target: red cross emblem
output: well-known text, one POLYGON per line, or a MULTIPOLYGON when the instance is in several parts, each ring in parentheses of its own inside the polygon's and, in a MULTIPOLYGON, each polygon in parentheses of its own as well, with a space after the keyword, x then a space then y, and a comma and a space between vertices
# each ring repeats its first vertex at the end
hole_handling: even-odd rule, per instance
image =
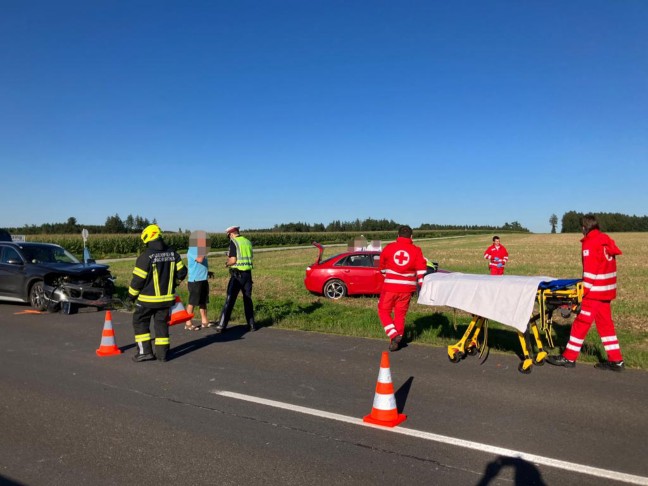
POLYGON ((396 264, 400 266, 402 266, 408 263, 410 259, 410 258, 409 254, 405 251, 402 250, 395 253, 393 258, 396 264))

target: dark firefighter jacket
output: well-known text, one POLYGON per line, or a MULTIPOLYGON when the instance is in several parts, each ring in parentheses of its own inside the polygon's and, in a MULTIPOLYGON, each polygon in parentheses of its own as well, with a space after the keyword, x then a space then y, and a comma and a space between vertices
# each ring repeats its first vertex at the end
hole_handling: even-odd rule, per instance
POLYGON ((144 307, 159 308, 172 306, 175 301, 175 286, 187 276, 187 270, 179 254, 165 244, 162 239, 158 239, 147 244, 146 250, 137 258, 129 290, 129 296, 144 307))

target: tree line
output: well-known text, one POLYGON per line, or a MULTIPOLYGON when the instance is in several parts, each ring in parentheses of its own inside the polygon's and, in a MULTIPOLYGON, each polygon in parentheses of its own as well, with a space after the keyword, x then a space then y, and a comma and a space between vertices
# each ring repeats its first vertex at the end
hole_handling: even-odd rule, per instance
MULTIPOLYGON (((156 217, 151 220, 145 217, 130 214, 124 219, 117 214, 106 217, 105 225, 80 225, 75 217, 70 217, 63 223, 47 223, 39 225, 26 225, 22 227, 6 228, 10 233, 31 235, 40 234, 76 234, 85 228, 93 234, 133 234, 141 232, 148 224, 157 224, 156 217)), ((246 229, 247 232, 303 233, 348 232, 395 231, 403 224, 390 219, 378 219, 368 218, 363 220, 358 219, 351 221, 334 220, 327 224, 317 223, 295 222, 276 224, 270 229, 246 229)), ((632 216, 619 213, 597 213, 601 230, 609 232, 648 232, 648 216, 632 216)), ((445 225, 429 223, 422 224, 414 231, 445 230, 484 231, 496 232, 501 231, 530 232, 516 220, 501 226, 477 225, 445 225)), ((581 218, 585 213, 570 211, 562 215, 562 233, 577 233, 581 231, 581 218)), ((555 213, 548 218, 552 233, 556 233, 559 219, 555 213)), ((179 234, 183 231, 178 229, 179 234)))
MULTIPOLYGON (((290 232, 348 232, 395 231, 404 224, 392 220, 367 218, 363 220, 357 219, 353 221, 345 221, 335 220, 326 225, 322 223, 311 224, 303 222, 296 222, 277 224, 270 229, 246 230, 246 232, 254 231, 263 232, 279 232, 283 233, 290 232)), ((425 223, 414 229, 419 231, 438 230, 467 230, 508 231, 529 232, 529 230, 516 221, 499 226, 475 225, 445 225, 425 223)))
MULTIPOLYGON (((31 235, 40 234, 74 234, 79 233, 85 228, 92 234, 132 234, 141 232, 148 224, 157 224, 156 218, 150 219, 138 215, 134 216, 130 214, 124 219, 117 214, 106 217, 105 225, 80 225, 75 217, 69 217, 67 221, 62 223, 48 223, 40 225, 26 225, 22 227, 7 228, 10 233, 31 235)), ((355 232, 395 231, 404 224, 390 219, 378 219, 368 218, 363 220, 358 219, 351 221, 334 220, 327 224, 317 223, 295 222, 276 224, 270 229, 245 229, 246 232, 294 233, 355 232)), ((530 232, 517 221, 500 226, 478 225, 446 225, 425 223, 414 229, 420 231, 449 230, 455 231, 459 230, 468 231, 473 230, 530 232)), ((178 233, 182 233, 182 229, 178 228, 178 233)))
MULTIPOLYGON (((643 232, 648 231, 648 216, 631 216, 619 213, 596 213, 601 230, 607 232, 643 232)), ((581 219, 585 214, 574 211, 565 212, 562 218, 562 233, 580 233, 582 229, 581 219)), ((550 218, 550 224, 554 220, 550 218)))
POLYGON ((321 223, 310 224, 305 222, 295 222, 276 224, 271 228, 265 229, 245 230, 247 231, 270 232, 286 233, 295 232, 311 233, 314 232, 336 232, 359 231, 381 231, 397 229, 401 225, 392 220, 382 219, 378 220, 370 218, 363 220, 357 219, 354 221, 345 221, 335 220, 325 225, 321 223))
POLYGON ((82 229, 86 229, 92 234, 121 234, 138 233, 151 224, 157 224, 156 219, 150 220, 149 219, 138 215, 134 216, 130 213, 123 221, 118 214, 108 216, 104 225, 91 225, 79 224, 75 217, 69 217, 66 222, 60 223, 47 223, 39 225, 24 225, 23 227, 7 228, 10 233, 17 234, 31 235, 42 234, 73 234, 80 233, 82 229))

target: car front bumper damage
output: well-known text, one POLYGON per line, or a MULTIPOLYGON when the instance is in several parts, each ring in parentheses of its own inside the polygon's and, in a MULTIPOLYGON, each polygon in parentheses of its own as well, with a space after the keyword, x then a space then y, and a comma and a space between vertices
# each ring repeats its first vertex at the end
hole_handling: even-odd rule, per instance
POLYGON ((103 308, 110 307, 112 303, 114 290, 114 279, 109 275, 99 277, 91 281, 85 281, 77 279, 73 276, 61 275, 49 275, 44 282, 44 296, 48 303, 48 310, 55 312, 60 310, 68 314, 73 313, 78 306, 103 308))

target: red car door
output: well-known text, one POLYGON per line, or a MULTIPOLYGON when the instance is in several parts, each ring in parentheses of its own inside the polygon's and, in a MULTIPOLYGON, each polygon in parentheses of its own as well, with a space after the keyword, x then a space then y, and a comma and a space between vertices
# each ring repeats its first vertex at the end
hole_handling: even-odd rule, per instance
POLYGON ((370 254, 356 254, 348 256, 344 264, 343 271, 349 294, 379 294, 383 283, 383 277, 378 266, 378 255, 370 254))

